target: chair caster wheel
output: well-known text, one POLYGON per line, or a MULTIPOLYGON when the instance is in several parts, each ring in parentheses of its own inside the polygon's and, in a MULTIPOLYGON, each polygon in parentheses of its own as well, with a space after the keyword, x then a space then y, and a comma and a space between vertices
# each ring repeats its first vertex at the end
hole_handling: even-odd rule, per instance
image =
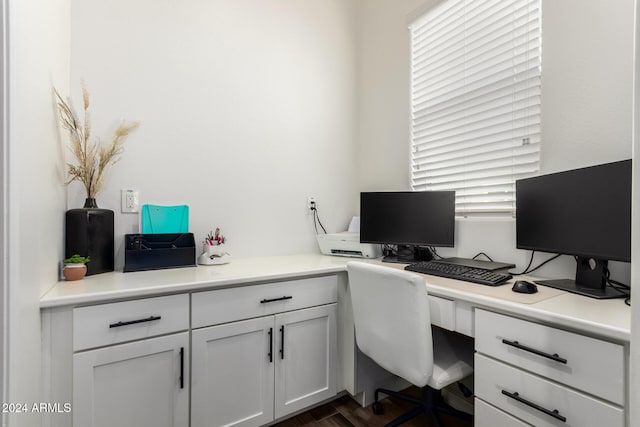
POLYGON ((384 410, 382 404, 379 402, 377 401, 372 404, 372 410, 374 414, 379 415, 380 415, 384 413, 384 410))

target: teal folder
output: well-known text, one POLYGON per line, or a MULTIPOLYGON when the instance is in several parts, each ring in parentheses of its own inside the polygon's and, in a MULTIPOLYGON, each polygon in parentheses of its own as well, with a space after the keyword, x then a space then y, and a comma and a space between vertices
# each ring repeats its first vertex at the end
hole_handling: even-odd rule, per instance
POLYGON ((142 206, 141 217, 141 233, 144 234, 184 233, 188 232, 189 208, 187 205, 171 206, 162 206, 146 204, 142 206))

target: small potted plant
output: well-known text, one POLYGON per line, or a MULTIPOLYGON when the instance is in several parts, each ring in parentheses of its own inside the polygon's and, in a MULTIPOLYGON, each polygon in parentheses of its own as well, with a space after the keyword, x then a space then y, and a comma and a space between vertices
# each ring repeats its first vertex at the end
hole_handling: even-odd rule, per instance
POLYGON ((62 261, 64 262, 63 274, 66 280, 69 281, 79 280, 83 278, 86 274, 87 270, 86 263, 91 262, 89 257, 80 256, 79 254, 75 254, 70 257, 62 261))

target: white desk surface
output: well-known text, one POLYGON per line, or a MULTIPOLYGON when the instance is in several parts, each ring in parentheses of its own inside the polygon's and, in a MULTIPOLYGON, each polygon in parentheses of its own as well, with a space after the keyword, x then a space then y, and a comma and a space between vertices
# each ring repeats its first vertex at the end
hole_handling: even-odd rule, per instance
MULTIPOLYGON (((346 271, 346 262, 358 259, 326 256, 318 254, 297 255, 239 259, 232 260, 228 265, 202 266, 128 273, 114 272, 90 276, 75 282, 60 281, 42 297, 40 303, 41 308, 91 304, 126 299, 200 290, 240 286, 301 277, 333 274, 346 271)), ((600 337, 622 342, 630 342, 630 307, 625 305, 623 299, 607 300, 597 300, 539 286, 539 294, 529 295, 520 294, 514 299, 510 289, 512 281, 500 287, 488 287, 466 282, 424 275, 428 289, 431 294, 512 315, 554 325, 600 337)), ((402 269, 401 265, 385 264, 402 269)))
POLYGON ((283 280, 299 277, 332 274, 346 270, 346 262, 351 259, 324 256, 317 254, 234 259, 229 264, 166 269, 123 273, 119 271, 94 275, 72 282, 60 281, 41 298, 40 303, 41 308, 69 305, 96 303, 111 300, 141 297, 172 293, 239 286, 277 280, 283 280))

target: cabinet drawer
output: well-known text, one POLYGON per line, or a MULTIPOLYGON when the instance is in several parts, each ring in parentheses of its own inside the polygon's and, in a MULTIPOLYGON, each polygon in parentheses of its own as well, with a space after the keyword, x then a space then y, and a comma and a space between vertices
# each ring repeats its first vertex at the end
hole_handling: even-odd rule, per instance
POLYGON ((502 411, 488 404, 481 400, 476 398, 474 402, 474 427, 529 427, 529 425, 502 411))
POLYGON ((337 302, 337 276, 332 275, 290 281, 240 287, 194 293, 192 297, 192 328, 196 328, 267 315, 314 306, 337 302))
POLYGON ((561 425, 587 427, 624 427, 624 412, 622 408, 604 402, 532 374, 526 372, 476 353, 475 360, 475 392, 477 397, 527 422, 539 427, 561 425))
POLYGON ((75 351, 165 334, 189 329, 189 299, 188 294, 177 295, 136 300, 77 308, 73 310, 73 347, 75 351))
POLYGON ((623 346, 546 326, 482 310, 476 310, 476 350, 480 352, 524 369, 590 393, 620 405, 624 404, 624 350, 623 346))
POLYGON ((456 326, 455 323, 455 305, 454 301, 448 300, 437 296, 429 295, 431 324, 448 330, 454 331, 456 326))

